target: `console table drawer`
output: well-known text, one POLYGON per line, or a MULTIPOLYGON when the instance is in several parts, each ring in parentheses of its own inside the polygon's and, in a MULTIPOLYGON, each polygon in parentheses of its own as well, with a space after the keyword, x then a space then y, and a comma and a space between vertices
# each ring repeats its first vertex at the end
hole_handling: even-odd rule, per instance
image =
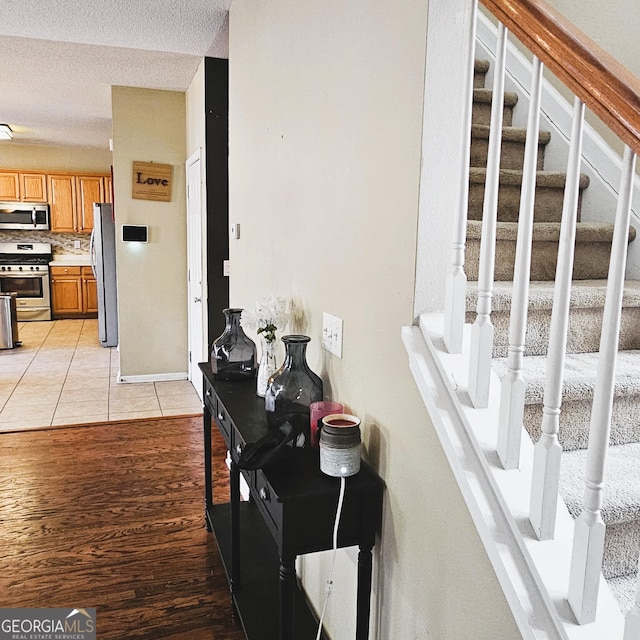
POLYGON ((232 439, 233 423, 225 408, 209 386, 205 395, 205 402, 213 418, 216 422, 227 446, 231 449, 232 447, 232 439))
POLYGON ((278 500, 277 496, 261 470, 256 470, 255 475, 253 491, 253 496, 258 507, 265 519, 276 540, 279 540, 282 523, 282 517, 283 505, 278 500))

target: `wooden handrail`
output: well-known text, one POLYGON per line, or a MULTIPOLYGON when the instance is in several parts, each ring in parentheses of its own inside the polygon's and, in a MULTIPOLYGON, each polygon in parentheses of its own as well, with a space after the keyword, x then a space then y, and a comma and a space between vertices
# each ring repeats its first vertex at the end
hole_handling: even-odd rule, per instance
POLYGON ((640 155, 640 80, 612 56, 590 39, 553 8, 542 0, 479 0, 483 5, 563 82, 573 93, 635 152, 640 155))

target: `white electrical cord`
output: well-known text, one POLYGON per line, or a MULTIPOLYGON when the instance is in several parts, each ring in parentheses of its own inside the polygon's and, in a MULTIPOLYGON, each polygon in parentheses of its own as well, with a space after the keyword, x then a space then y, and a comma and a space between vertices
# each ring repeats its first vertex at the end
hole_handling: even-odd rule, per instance
POLYGON ((326 589, 326 595, 317 631, 316 640, 320 640, 322 631, 323 620, 331 594, 333 585, 333 576, 335 567, 338 544, 338 530, 343 503, 346 486, 346 477, 342 476, 341 481, 340 491, 333 531, 333 545, 331 567, 326 589))

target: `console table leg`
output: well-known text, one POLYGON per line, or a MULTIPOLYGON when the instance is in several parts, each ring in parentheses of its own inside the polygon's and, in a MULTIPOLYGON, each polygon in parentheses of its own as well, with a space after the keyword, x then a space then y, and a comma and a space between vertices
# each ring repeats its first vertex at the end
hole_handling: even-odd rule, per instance
POLYGON ((239 586, 241 582, 240 573, 240 472, 236 464, 232 461, 230 471, 230 492, 231 514, 231 569, 230 582, 232 594, 235 587, 239 586))
POLYGON ((360 546, 358 558, 358 576, 357 601, 356 640, 367 640, 369 635, 370 601, 371 596, 372 574, 372 548, 360 546))
POLYGON ((295 640, 294 633, 295 614, 294 609, 296 583, 295 580, 295 558, 290 560, 282 559, 279 572, 280 584, 280 640, 295 640))

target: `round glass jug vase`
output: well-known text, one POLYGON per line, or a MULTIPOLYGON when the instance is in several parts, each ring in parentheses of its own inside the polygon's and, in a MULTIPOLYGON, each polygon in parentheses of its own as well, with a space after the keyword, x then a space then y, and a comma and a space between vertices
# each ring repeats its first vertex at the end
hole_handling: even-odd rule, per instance
POLYGON ((244 332, 240 323, 240 319, 243 309, 237 308, 229 308, 223 310, 225 317, 225 328, 223 332, 213 343, 210 361, 212 370, 215 377, 222 380, 241 380, 255 378, 257 369, 257 351, 255 343, 244 332))
POLYGON ((321 378, 310 369, 306 360, 306 348, 311 339, 304 335, 288 335, 281 338, 285 346, 285 356, 283 364, 272 376, 269 380, 265 396, 265 408, 269 427, 276 428, 288 421, 296 430, 300 434, 297 439, 296 446, 306 446, 309 441, 310 415, 310 404, 323 399, 323 384, 321 378))

